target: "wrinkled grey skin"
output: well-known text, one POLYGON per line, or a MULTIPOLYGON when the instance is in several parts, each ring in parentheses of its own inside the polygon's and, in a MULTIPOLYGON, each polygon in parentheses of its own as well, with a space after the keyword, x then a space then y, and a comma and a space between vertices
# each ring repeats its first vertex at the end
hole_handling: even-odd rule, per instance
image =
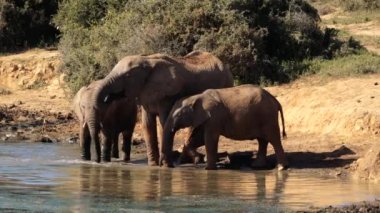
POLYGON ((102 152, 103 161, 107 162, 111 160, 111 148, 112 150, 112 157, 119 158, 118 141, 119 134, 123 133, 123 142, 122 148, 124 152, 124 161, 130 161, 131 140, 136 121, 137 111, 137 106, 134 99, 120 98, 100 110, 96 106, 96 100, 94 97, 94 91, 102 84, 101 80, 92 83, 88 86, 80 89, 75 96, 73 102, 73 109, 79 121, 80 137, 80 143, 82 151, 82 160, 90 160, 91 156, 90 149, 91 143, 95 144, 97 155, 96 161, 100 163, 101 155, 99 136, 100 131, 102 134, 103 154, 102 152))
MULTIPOLYGON (((119 61, 110 73, 105 77, 104 82, 97 92, 97 106, 101 108, 105 107, 117 97, 121 95, 130 98, 137 98, 138 103, 142 105, 142 123, 147 149, 148 164, 153 166, 159 164, 159 153, 156 117, 158 115, 161 126, 159 133, 162 139, 162 128, 171 109, 175 101, 182 97, 199 93, 210 88, 223 88, 233 86, 233 81, 231 73, 226 69, 218 58, 209 53, 196 51, 189 54, 183 57, 174 57, 162 54, 157 54, 145 56, 138 55, 132 56, 128 56, 119 61)), ((190 137, 191 140, 195 140, 199 137, 190 137)))
MULTIPOLYGON (((207 165, 206 169, 216 169, 217 153, 219 136, 221 135, 234 140, 249 140, 258 139, 259 144, 258 157, 253 163, 252 167, 265 167, 268 141, 274 148, 278 163, 278 169, 282 170, 288 166, 288 162, 285 155, 281 142, 281 137, 280 128, 278 122, 278 111, 281 115, 283 132, 283 136, 286 137, 283 113, 281 105, 269 92, 259 87, 251 85, 243 85, 235 87, 222 89, 207 90, 203 93, 179 100, 174 105, 169 115, 164 128, 164 139, 162 144, 163 156, 160 160, 163 163, 171 159, 166 157, 170 155, 173 145, 173 136, 177 130, 187 127, 191 127, 197 129, 203 129, 204 133, 204 141, 206 148, 207 165)), ((196 148, 193 143, 188 145, 196 148)))

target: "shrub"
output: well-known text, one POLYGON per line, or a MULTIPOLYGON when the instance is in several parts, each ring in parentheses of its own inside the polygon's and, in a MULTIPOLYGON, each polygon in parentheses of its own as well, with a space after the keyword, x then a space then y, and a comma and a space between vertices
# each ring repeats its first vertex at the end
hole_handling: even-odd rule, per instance
POLYGON ((57 41, 58 30, 51 24, 51 17, 57 12, 58 4, 58 0, 27 0, 23 1, 15 0, 2 0, 0 3, 0 52, 13 51, 25 48, 47 45, 51 45, 57 41))
POLYGON ((67 74, 69 85, 75 91, 92 80, 104 77, 121 57, 132 54, 147 54, 159 52, 175 55, 184 55, 196 49, 209 51, 215 54, 228 64, 237 82, 263 83, 286 82, 293 78, 293 70, 284 68, 285 63, 291 61, 299 61, 318 56, 331 58, 342 45, 333 46, 338 43, 333 34, 321 30, 318 25, 319 21, 318 11, 304 0, 287 0, 283 1, 271 0, 170 0, 156 1, 126 0, 122 1, 110 0, 64 0, 60 5, 58 14, 54 21, 63 33, 58 47, 63 54, 64 69, 67 74))

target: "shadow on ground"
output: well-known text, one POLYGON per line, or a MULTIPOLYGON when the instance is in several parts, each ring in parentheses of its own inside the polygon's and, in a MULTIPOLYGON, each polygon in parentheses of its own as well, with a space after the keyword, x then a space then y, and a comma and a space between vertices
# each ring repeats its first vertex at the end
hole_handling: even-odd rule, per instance
MULTIPOLYGON (((291 168, 303 169, 308 168, 333 168, 344 167, 348 166, 356 160, 358 159, 355 152, 345 146, 341 146, 341 147, 331 152, 320 152, 322 153, 314 152, 287 152, 287 155, 289 162, 291 168)), ((276 163, 275 155, 271 155, 267 158, 271 166, 274 166, 276 163)))

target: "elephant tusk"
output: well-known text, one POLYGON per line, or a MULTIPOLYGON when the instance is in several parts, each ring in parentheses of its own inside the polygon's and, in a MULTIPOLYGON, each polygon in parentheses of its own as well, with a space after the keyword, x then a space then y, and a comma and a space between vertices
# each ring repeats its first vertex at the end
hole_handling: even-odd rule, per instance
POLYGON ((85 128, 86 124, 86 123, 85 121, 82 127, 83 128, 85 128))
POLYGON ((173 129, 172 127, 171 132, 174 133, 175 131, 174 127, 173 129))
POLYGON ((104 124, 100 123, 100 126, 103 130, 103 125, 104 124))
POLYGON ((107 103, 109 98, 109 95, 107 95, 104 99, 104 103, 107 103))

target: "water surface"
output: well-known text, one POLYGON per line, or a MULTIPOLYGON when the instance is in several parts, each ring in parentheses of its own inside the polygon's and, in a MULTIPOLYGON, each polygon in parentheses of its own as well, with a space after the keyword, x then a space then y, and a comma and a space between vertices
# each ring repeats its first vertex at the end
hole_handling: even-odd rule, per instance
POLYGON ((76 212, 143 212, 153 210, 163 211, 188 212, 208 211, 213 212, 243 211, 256 212, 260 211, 271 212, 277 212, 281 210, 290 210, 305 209, 311 206, 341 205, 364 200, 373 200, 380 197, 380 186, 375 184, 361 183, 346 179, 339 179, 307 170, 292 170, 283 172, 271 171, 233 171, 229 170, 207 171, 191 167, 187 168, 163 169, 147 167, 141 161, 137 161, 132 164, 125 164, 118 162, 104 164, 86 163, 79 160, 79 145, 60 144, 10 143, 0 142, 0 211, 7 210, 11 211, 76 212))

